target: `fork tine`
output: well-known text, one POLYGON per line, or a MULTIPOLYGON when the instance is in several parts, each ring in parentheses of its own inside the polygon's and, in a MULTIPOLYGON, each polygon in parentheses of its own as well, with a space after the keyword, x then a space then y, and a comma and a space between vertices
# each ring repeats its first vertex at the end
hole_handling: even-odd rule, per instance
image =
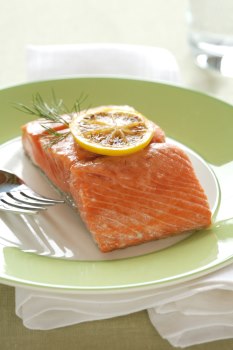
POLYGON ((1 174, 0 183, 0 211, 5 211, 14 213, 19 214, 35 214, 39 212, 47 209, 47 207, 52 206, 59 203, 64 203, 64 201, 45 197, 40 195, 35 192, 25 184, 23 180, 16 175, 12 173, 7 170, 0 169, 0 176, 1 174))
POLYGON ((20 192, 16 192, 17 191, 13 192, 7 192, 6 195, 17 202, 25 204, 39 206, 39 207, 44 206, 52 206, 56 203, 50 202, 44 202, 37 200, 32 200, 29 198, 24 196, 24 197, 22 196, 20 192))
POLYGON ((38 214, 38 211, 36 210, 23 209, 15 208, 11 206, 5 205, 7 204, 1 205, 1 200, 0 202, 0 211, 8 212, 16 214, 24 214, 33 215, 38 214))
POLYGON ((64 200, 59 200, 47 198, 41 196, 32 192, 33 191, 28 190, 27 193, 26 193, 22 191, 19 193, 23 196, 27 198, 32 199, 37 201, 41 201, 41 203, 49 203, 53 204, 60 203, 64 203, 64 200))
POLYGON ((0 199, 2 203, 6 204, 8 207, 12 207, 25 210, 31 210, 35 211, 46 210, 46 208, 41 206, 40 207, 38 206, 31 205, 27 204, 23 204, 17 203, 18 202, 13 200, 12 202, 5 199, 6 198, 2 198, 0 199))

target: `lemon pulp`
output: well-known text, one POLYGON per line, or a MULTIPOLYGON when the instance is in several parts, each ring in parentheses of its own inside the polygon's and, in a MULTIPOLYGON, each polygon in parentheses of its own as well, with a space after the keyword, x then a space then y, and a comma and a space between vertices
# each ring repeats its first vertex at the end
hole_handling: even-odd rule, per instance
POLYGON ((132 108, 127 106, 102 106, 75 114, 69 126, 75 140, 82 148, 98 154, 114 156, 126 155, 137 152, 147 146, 150 142, 154 134, 154 124, 132 108))

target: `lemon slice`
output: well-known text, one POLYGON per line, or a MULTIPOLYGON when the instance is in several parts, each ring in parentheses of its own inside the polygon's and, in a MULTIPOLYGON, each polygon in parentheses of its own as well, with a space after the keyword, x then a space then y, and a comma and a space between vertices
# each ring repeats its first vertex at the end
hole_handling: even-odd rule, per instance
POLYGON ((92 152, 103 155, 118 156, 130 154, 141 150, 149 144, 154 134, 154 124, 132 108, 127 106, 104 106, 91 109, 75 114, 70 125, 70 129, 77 143, 83 148, 92 152))

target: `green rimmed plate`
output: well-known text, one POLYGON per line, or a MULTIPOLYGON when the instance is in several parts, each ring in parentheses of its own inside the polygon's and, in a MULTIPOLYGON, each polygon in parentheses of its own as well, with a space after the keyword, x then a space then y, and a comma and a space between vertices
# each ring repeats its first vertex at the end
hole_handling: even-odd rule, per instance
POLYGON ((192 149, 203 157, 206 162, 210 163, 220 185, 221 198, 218 210, 215 214, 215 224, 211 229, 198 232, 173 246, 160 251, 142 256, 125 259, 108 261, 69 261, 49 258, 23 252, 15 248, 2 248, 0 252, 0 280, 4 283, 60 291, 120 291, 163 286, 167 284, 176 283, 202 275, 233 262, 233 224, 231 220, 233 212, 233 190, 231 180, 233 172, 233 139, 232 135, 233 119, 233 107, 209 96, 179 87, 151 82, 116 78, 77 78, 34 83, 13 87, 0 91, 0 106, 2 126, 1 142, 6 141, 20 134, 20 126, 29 119, 15 111, 12 107, 12 102, 29 103, 32 95, 39 91, 44 97, 50 97, 53 88, 57 96, 62 97, 67 105, 71 105, 77 96, 84 92, 93 106, 108 104, 125 104, 133 106, 160 125, 165 131, 167 135, 192 149))

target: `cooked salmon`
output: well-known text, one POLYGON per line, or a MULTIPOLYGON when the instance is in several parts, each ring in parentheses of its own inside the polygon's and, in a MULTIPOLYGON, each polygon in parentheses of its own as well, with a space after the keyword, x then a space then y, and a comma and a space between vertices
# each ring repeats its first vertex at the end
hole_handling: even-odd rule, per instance
MULTIPOLYGON (((183 150, 176 146, 165 142, 165 136, 163 130, 155 125, 155 135, 150 145, 138 152, 127 156, 121 156, 115 157, 98 155, 84 150, 76 143, 71 135, 51 146, 48 145, 49 139, 44 137, 46 130, 41 127, 41 121, 36 121, 26 124, 23 128, 23 145, 26 153, 36 165, 40 167, 50 180, 62 191, 71 195, 82 218, 92 235, 99 248, 103 253, 182 233, 188 231, 197 230, 211 225, 211 213, 206 195, 197 178, 190 160, 183 150)), ((56 125, 56 130, 61 133, 67 131, 60 125, 56 125)))

